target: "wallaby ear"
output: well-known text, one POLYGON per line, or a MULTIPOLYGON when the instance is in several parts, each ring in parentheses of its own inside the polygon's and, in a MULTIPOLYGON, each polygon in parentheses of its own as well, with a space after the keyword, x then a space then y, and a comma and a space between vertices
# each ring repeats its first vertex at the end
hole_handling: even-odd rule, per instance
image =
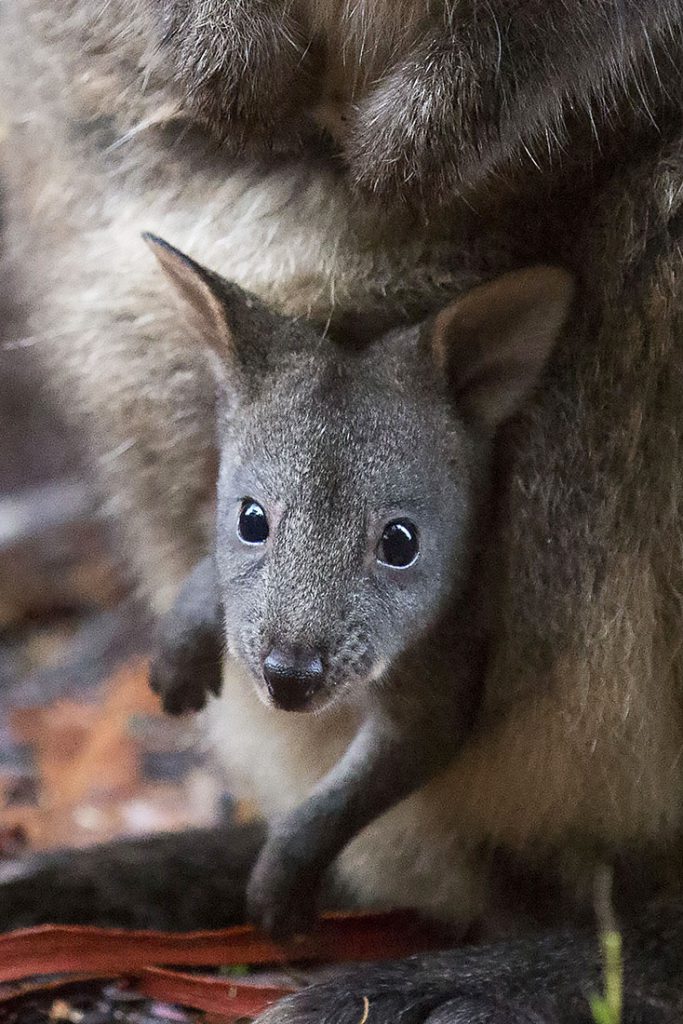
POLYGON ((565 321, 574 290, 573 276, 560 268, 539 266, 510 273, 476 288, 437 315, 431 329, 430 342, 435 362, 447 377, 459 409, 465 417, 493 429, 517 411, 536 383, 565 321))
POLYGON ((255 296, 197 263, 185 254, 157 236, 146 233, 142 236, 152 250, 165 274, 182 300, 183 309, 188 315, 190 329, 200 343, 206 345, 215 376, 222 386, 244 398, 253 398, 274 366, 275 339, 286 329, 291 335, 291 321, 269 308, 255 296))
POLYGON ((229 321, 229 310, 226 303, 225 284, 221 278, 199 264, 164 240, 146 231, 142 236, 154 254, 165 274, 184 303, 199 336, 220 356, 224 356, 230 352, 234 344, 229 321))

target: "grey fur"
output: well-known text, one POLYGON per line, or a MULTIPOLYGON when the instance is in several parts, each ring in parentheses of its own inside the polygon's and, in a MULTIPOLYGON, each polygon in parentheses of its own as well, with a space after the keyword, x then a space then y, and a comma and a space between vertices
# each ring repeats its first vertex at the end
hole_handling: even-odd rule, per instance
POLYGON ((266 656, 271 649, 315 651, 322 665, 320 685, 300 708, 308 713, 344 703, 360 713, 360 727, 345 753, 299 807, 275 825, 248 885, 250 911, 269 933, 283 938, 311 927, 323 871, 355 834, 451 762, 471 725, 482 691, 485 640, 472 596, 464 590, 485 531, 484 502, 490 502, 489 461, 495 430, 519 409, 534 387, 566 317, 573 290, 571 276, 553 267, 512 273, 465 296, 426 325, 397 330, 373 340, 341 334, 330 340, 306 323, 279 316, 161 240, 147 236, 161 264, 192 316, 194 332, 213 354, 218 397, 217 575, 206 559, 195 568, 166 619, 161 670, 152 677, 175 709, 196 706, 202 681, 216 693, 220 680, 202 669, 206 649, 218 651, 222 631, 228 656, 244 664, 263 703, 276 703, 266 685, 266 656), (409 520, 417 529, 419 548, 415 563, 398 569, 380 562, 377 549, 387 522, 409 520), (256 499, 269 521, 269 538, 261 545, 243 543, 237 531, 243 501, 256 499), (176 635, 177 665, 174 673, 172 636, 176 635))
MULTIPOLYGON (((369 1019, 385 1024, 526 1024, 595 1024, 588 997, 602 990, 598 941, 588 930, 577 931, 414 957, 396 963, 362 966, 285 1000, 258 1018, 261 1024, 307 1024, 323 1020, 341 1024, 356 1024, 362 1017, 365 997, 368 1001, 369 1019)), ((683 938, 680 903, 675 912, 656 904, 624 933, 624 970, 625 996, 622 1018, 630 1024, 678 1024, 682 1011, 680 949, 683 938)))
POLYGON ((392 202, 416 201, 429 212, 439 205, 451 206, 455 190, 467 192, 487 179, 511 176, 528 160, 541 163, 560 154, 574 158, 567 140, 578 116, 600 135, 623 102, 641 122, 653 121, 656 101, 676 74, 676 49, 680 44, 680 0, 622 0, 609 9, 598 0, 569 5, 559 0, 533 0, 511 10, 505 0, 489 0, 483 8, 476 2, 396 0, 353 3, 348 0, 294 3, 290 0, 241 0, 226 6, 218 0, 166 0, 154 13, 163 28, 162 53, 169 58, 188 101, 227 147, 243 147, 245 140, 260 153, 301 146, 319 124, 332 134, 345 159, 352 184, 392 202), (293 112, 300 118, 293 129, 293 112))
POLYGON ((208 556, 199 562, 181 588, 172 608, 161 618, 153 644, 154 658, 150 672, 150 684, 153 690, 161 696, 164 710, 171 714, 200 710, 205 704, 207 695, 220 692, 221 681, 223 617, 213 556, 208 556))
MULTIPOLYGON (((426 4, 425 0, 316 0, 289 8, 308 52, 303 116, 331 131, 347 160, 326 162, 304 129, 283 141, 306 149, 299 159, 247 166, 229 153, 231 113, 207 118, 222 146, 209 140, 193 115, 203 101, 191 83, 202 51, 246 54, 252 39, 242 30, 213 50, 197 26, 210 24, 216 0, 184 5, 194 41, 181 63, 169 55, 158 5, 122 0, 15 0, 2 8, 1 70, 9 134, 1 153, 9 197, 6 241, 30 312, 26 331, 65 410, 81 427, 131 563, 158 611, 171 605, 185 576, 212 545, 215 450, 212 434, 214 387, 207 363, 188 341, 137 234, 151 226, 280 309, 336 326, 368 314, 387 325, 418 319, 473 284, 529 262, 560 262, 578 273, 581 297, 570 329, 528 414, 499 438, 508 470, 497 482, 492 539, 478 583, 491 623, 491 651, 478 726, 449 770, 367 828, 339 859, 358 902, 417 903, 428 913, 466 922, 499 908, 509 894, 499 861, 510 858, 528 881, 552 872, 565 898, 543 907, 571 918, 568 903, 589 903, 594 864, 633 847, 644 878, 663 849, 672 851, 668 886, 682 877, 681 546, 682 128, 683 5, 679 1, 426 4), (447 14, 451 52, 437 51, 434 68, 414 59, 433 38, 433 12, 447 14), (366 196, 377 192, 391 200, 382 214, 366 196), (413 108, 410 80, 418 77, 423 103, 413 108), (418 220, 404 210, 417 199, 424 211, 418 220)), ((250 701, 251 681, 231 676, 209 710, 215 747, 265 814, 276 816, 295 806, 341 754, 358 723, 343 715, 291 716, 250 701)), ((627 1024, 655 1019, 661 965, 681 994, 680 975, 666 955, 681 944, 660 913, 633 954, 641 953, 640 1000, 626 1003, 627 1024)), ((538 940, 521 959, 511 945, 477 955, 482 972, 495 981, 506 958, 533 1017, 540 978, 557 985, 538 940)), ((350 973, 289 1013, 331 1024, 360 1009, 347 996, 371 975, 350 973)), ((372 1003, 374 1024, 393 1024, 421 978, 444 975, 439 958, 422 973, 410 962, 388 976, 377 968, 378 988, 401 989, 396 1004, 372 1003)), ((37 918, 65 908, 82 856, 76 853, 59 868, 60 900, 49 902, 56 875, 43 872, 23 894, 37 918)), ((436 1002, 453 1022, 475 1011, 456 980, 469 966, 455 953, 436 1002)), ((112 873, 103 851, 77 909, 95 915, 112 873)), ((553 945, 551 959, 560 971, 586 966, 570 939, 553 945)), ((254 146, 270 150, 268 119, 257 113, 254 146)), ((167 872, 182 890, 183 871, 169 840, 167 872)), ((206 871, 218 882, 217 849, 207 843, 206 871)), ((135 920, 144 919, 143 892, 135 888, 135 920)), ((251 9, 266 19, 277 5, 263 3, 251 9)), ((626 906, 636 904, 630 884, 621 891, 626 906)), ((220 66, 205 93, 219 93, 220 66)), ((165 922, 173 920, 172 897, 162 907, 165 922)), ((290 115, 270 122, 290 130, 290 115)), ((197 903, 198 918, 215 910, 197 903)))

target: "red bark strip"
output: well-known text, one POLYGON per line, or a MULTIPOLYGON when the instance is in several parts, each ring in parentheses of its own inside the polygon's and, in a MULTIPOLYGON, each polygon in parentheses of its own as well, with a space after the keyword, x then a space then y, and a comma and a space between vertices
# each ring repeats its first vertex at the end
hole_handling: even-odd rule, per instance
POLYGON ((302 941, 284 946, 276 945, 247 925, 218 931, 186 933, 173 933, 49 925, 0 935, 0 983, 17 981, 41 974, 100 972, 108 974, 139 974, 143 968, 159 966, 224 966, 240 964, 261 965, 293 962, 342 962, 397 958, 445 944, 444 935, 423 923, 410 912, 326 914, 313 934, 302 941))
POLYGON ((166 1002, 219 1015, 229 1021, 256 1016, 277 1001, 296 990, 290 987, 258 986, 245 982, 193 975, 147 967, 135 981, 135 989, 146 996, 166 1002))

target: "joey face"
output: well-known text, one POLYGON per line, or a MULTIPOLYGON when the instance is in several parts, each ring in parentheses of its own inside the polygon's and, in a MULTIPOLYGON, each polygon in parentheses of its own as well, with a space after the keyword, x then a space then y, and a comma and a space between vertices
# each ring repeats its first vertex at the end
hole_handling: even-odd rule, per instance
POLYGON ((334 385, 312 370, 309 359, 238 417, 231 418, 230 441, 224 445, 218 495, 218 561, 225 611, 228 652, 248 666, 262 700, 288 710, 315 710, 336 697, 362 698, 369 687, 380 684, 398 658, 435 622, 445 604, 461 584, 468 557, 475 468, 486 457, 448 413, 445 403, 434 402, 431 409, 407 399, 400 389, 368 384, 369 368, 361 358, 355 365, 334 367, 334 385))
MULTIPOLYGON (((559 268, 539 267, 508 274, 459 298, 420 328, 399 329, 364 346, 326 339, 311 323, 277 315, 260 302, 159 239, 146 238, 189 314, 189 328, 211 357, 219 393, 218 442, 221 463, 217 500, 217 556, 228 653, 248 668, 260 697, 268 704, 292 711, 317 710, 336 698, 362 699, 375 687, 391 684, 393 666, 454 606, 469 570, 478 501, 486 482, 489 446, 497 426, 517 411, 537 381, 563 323, 572 294, 572 278, 559 268)), ((443 629, 458 628, 451 617, 443 629)))

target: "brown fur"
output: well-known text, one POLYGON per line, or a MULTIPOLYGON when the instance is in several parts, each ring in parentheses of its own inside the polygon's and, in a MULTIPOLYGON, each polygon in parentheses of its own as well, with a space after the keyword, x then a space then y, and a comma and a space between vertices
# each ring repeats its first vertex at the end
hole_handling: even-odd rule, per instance
MULTIPOLYGON (((683 717, 681 706, 681 535, 683 139, 679 125, 682 12, 678 3, 622 3, 623 23, 609 21, 604 4, 528 3, 503 18, 498 4, 437 5, 461 45, 432 54, 434 29, 423 20, 427 3, 238 4, 245 21, 206 32, 208 4, 162 4, 71 0, 55 9, 39 0, 16 0, 4 14, 2 47, 10 132, 4 163, 12 200, 9 238, 34 308, 32 329, 64 406, 85 424, 104 484, 146 589, 161 609, 210 541, 214 461, 211 421, 213 389, 202 359, 189 348, 138 231, 157 230, 207 264, 286 310, 326 321, 359 312, 397 320, 413 318, 474 281, 531 259, 562 260, 581 276, 578 310, 540 400, 509 433, 489 602, 495 626, 484 716, 470 746, 409 821, 438 848, 440 828, 447 846, 506 847, 531 860, 557 850, 579 851, 589 864, 623 845, 664 844, 681 832, 683 717), (206 137, 193 119, 195 111, 223 138, 276 143, 274 125, 299 146, 311 116, 337 134, 350 162, 348 175, 316 154, 259 166, 240 163, 206 137), (286 108, 265 111, 256 77, 237 98, 222 64, 236 52, 255 77, 274 60, 273 91, 286 108), (349 190, 349 179, 390 196, 417 193, 426 216, 389 215, 349 190), (467 203, 455 203, 453 182, 468 185, 467 203), (429 99, 426 120, 416 119, 421 88, 429 99), (447 803, 449 820, 432 814, 447 803), (434 83, 451 83, 445 96, 434 83)), ((385 869, 375 856, 365 864, 369 886, 385 869)))

